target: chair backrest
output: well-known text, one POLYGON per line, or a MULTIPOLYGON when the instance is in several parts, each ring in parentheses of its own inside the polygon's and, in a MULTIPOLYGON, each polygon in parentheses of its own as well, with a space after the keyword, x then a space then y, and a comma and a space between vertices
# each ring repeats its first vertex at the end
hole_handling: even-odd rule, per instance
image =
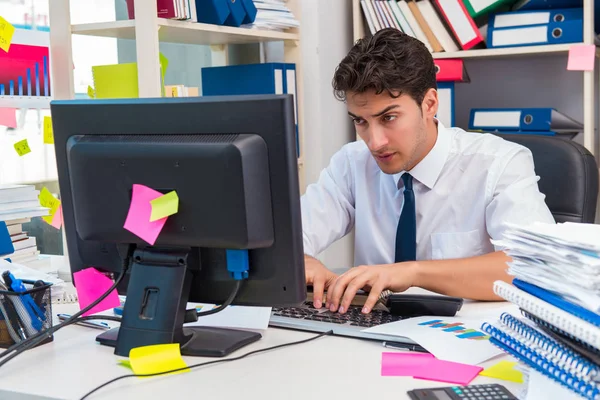
POLYGON ((533 155, 535 170, 540 179, 539 184, 539 189, 546 197, 546 202, 557 223, 564 222, 572 222, 595 223, 595 218, 599 184, 599 175, 598 166, 594 157, 586 148, 571 140, 554 137, 522 134, 497 134, 501 137, 529 148, 533 155))

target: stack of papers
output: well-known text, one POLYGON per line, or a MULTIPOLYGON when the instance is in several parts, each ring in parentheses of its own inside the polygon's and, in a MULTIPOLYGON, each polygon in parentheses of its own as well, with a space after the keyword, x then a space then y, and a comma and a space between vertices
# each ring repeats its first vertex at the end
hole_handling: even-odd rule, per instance
POLYGON ((294 16, 286 5, 284 0, 254 0, 254 3, 257 9, 257 13, 254 23, 245 25, 241 27, 269 30, 282 31, 292 28, 298 28, 300 25, 299 21, 294 16))
POLYGON ((550 224, 537 223, 527 226, 510 225, 502 240, 493 240, 492 244, 507 249, 505 253, 513 259, 509 266, 508 273, 516 278, 551 291, 568 301, 600 314, 600 225, 590 224, 568 223, 550 224))

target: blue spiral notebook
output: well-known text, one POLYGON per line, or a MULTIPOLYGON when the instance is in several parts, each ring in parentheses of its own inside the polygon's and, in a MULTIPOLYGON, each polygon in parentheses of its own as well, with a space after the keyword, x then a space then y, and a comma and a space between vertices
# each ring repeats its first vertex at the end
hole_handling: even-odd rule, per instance
POLYGON ((482 330, 489 334, 491 343, 517 358, 524 363, 583 397, 592 399, 600 395, 600 367, 559 342, 507 313, 503 313, 500 318, 502 328, 485 322, 482 326, 482 330))

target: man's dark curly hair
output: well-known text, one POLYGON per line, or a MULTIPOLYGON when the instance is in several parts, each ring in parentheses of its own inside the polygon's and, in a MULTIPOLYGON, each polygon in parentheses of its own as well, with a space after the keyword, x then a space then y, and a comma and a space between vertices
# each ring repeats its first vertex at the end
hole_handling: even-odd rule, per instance
POLYGON ((386 91, 395 98, 404 94, 408 95, 420 105, 427 91, 432 88, 437 89, 436 78, 436 68, 431 54, 422 42, 396 29, 389 28, 378 31, 375 35, 358 40, 348 54, 340 63, 336 69, 333 80, 335 98, 345 102, 347 93, 362 93, 369 90, 374 90, 378 95, 386 91))

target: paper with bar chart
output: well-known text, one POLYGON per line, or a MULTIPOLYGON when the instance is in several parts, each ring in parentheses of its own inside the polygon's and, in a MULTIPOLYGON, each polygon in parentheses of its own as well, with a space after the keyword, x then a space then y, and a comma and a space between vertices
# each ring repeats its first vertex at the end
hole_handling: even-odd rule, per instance
POLYGON ((473 365, 477 365, 503 353, 488 341, 489 336, 480 330, 481 325, 488 319, 481 319, 450 317, 440 317, 426 316, 407 319, 366 329, 367 332, 408 337, 421 345, 439 359, 473 365))
POLYGON ((49 39, 49 33, 42 31, 33 31, 25 29, 16 29, 9 52, 0 52, 0 105, 14 104, 14 108, 47 108, 51 97, 50 68, 49 39))

